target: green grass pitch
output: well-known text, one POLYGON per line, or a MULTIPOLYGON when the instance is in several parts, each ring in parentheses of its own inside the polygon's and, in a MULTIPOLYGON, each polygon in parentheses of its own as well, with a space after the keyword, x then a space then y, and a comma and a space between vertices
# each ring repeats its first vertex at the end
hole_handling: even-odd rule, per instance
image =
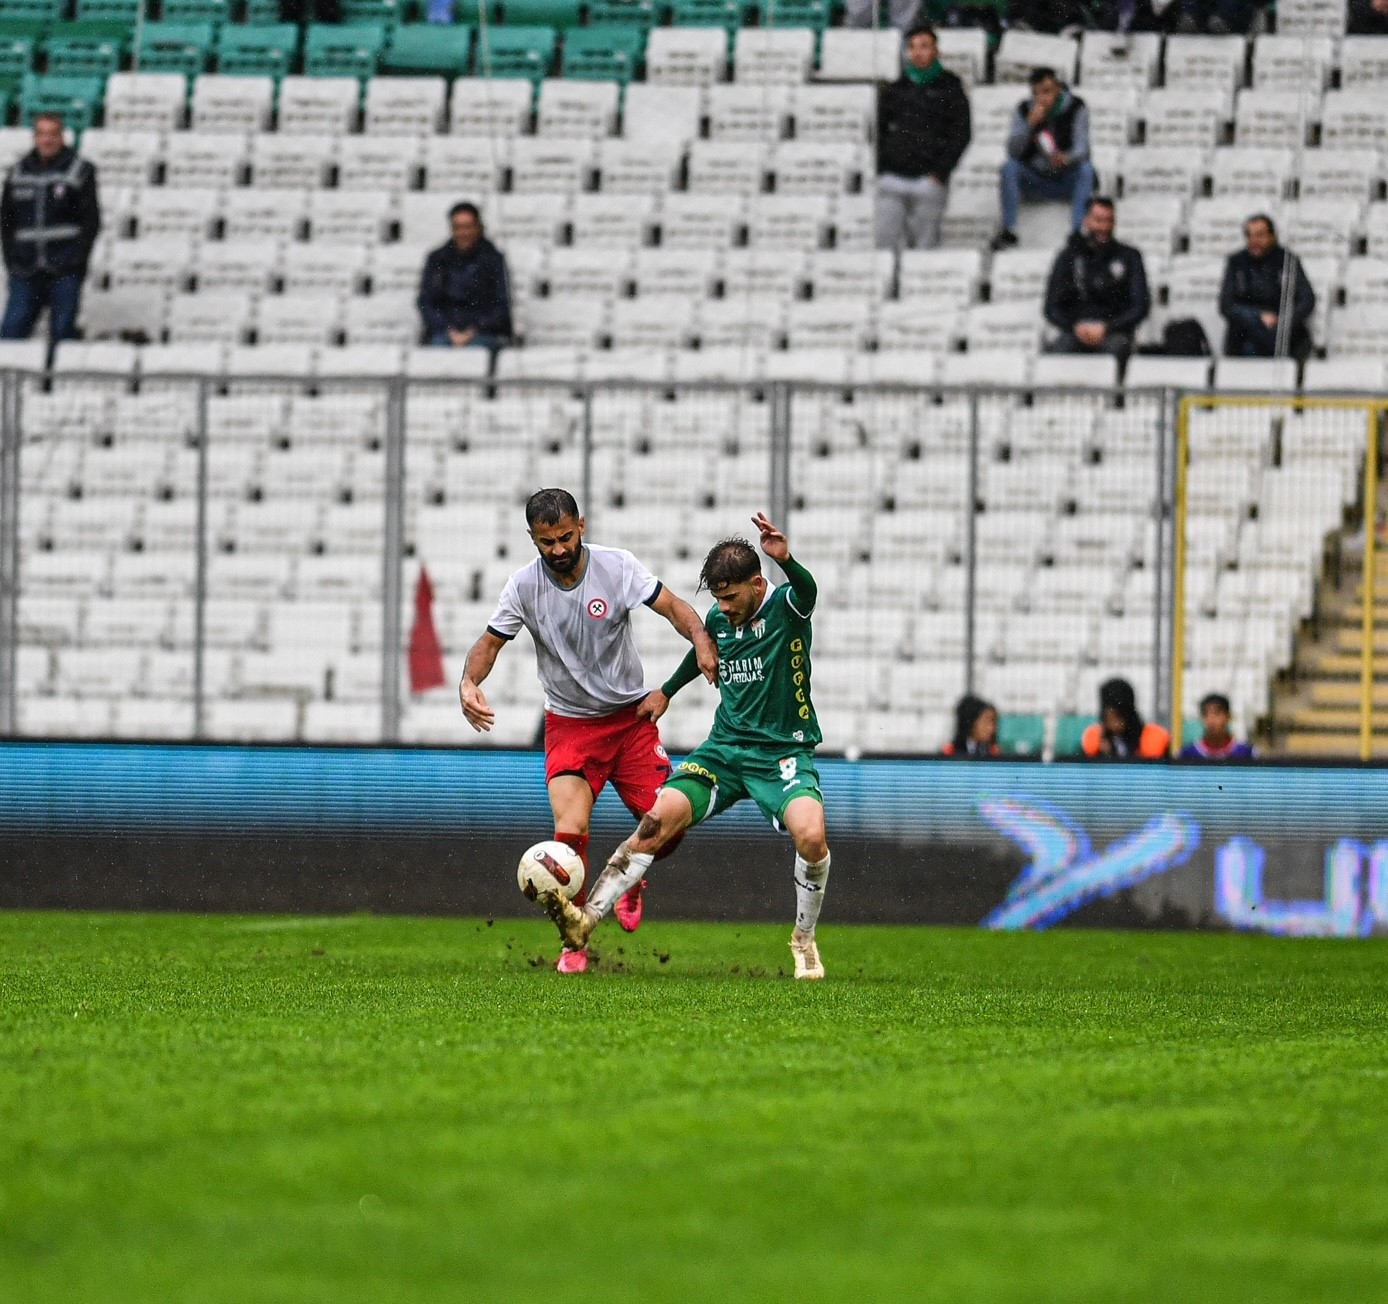
POLYGON ((818 985, 789 982, 788 927, 650 924, 632 938, 604 928, 601 966, 583 979, 561 979, 535 961, 555 951, 544 921, 183 917, 0 914, 0 1298, 9 1301, 885 1301, 1388 1300, 1388 944, 1062 931, 1036 935, 826 925, 820 932, 830 980, 818 985))

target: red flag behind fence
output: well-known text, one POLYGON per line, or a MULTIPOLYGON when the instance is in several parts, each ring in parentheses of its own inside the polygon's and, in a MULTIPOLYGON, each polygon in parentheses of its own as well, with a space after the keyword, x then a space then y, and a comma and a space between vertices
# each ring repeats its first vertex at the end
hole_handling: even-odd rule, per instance
POLYGON ((410 639, 409 662, 411 692, 416 694, 445 685, 446 681, 442 649, 433 616, 434 591, 426 569, 421 567, 415 594, 415 615, 410 639))

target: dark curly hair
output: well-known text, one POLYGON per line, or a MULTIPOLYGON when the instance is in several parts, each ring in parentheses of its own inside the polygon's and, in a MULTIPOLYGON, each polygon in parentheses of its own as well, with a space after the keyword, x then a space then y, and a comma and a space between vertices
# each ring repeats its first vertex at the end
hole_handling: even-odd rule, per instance
POLYGON ((712 590, 752 579, 761 573, 760 558, 749 541, 741 537, 730 537, 715 544, 706 556, 700 574, 699 588, 712 590))

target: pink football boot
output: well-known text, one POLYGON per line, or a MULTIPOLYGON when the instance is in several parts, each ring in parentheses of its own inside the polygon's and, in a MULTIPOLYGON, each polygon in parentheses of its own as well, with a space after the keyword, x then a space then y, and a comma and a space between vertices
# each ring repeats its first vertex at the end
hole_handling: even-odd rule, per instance
POLYGON ((556 971, 562 974, 574 974, 586 972, 588 965, 588 954, 586 948, 578 950, 563 949, 556 963, 556 971))
POLYGON ((614 912, 620 926, 624 931, 633 932, 639 927, 643 916, 643 892, 647 885, 647 881, 643 879, 616 901, 614 912))

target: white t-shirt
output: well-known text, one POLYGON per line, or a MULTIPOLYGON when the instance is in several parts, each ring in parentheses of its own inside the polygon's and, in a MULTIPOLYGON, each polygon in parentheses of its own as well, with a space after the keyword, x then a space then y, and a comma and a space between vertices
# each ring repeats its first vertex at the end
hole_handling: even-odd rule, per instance
POLYGON ((654 603, 663 585, 632 553, 619 549, 584 544, 588 559, 582 580, 571 589, 561 587, 538 556, 511 576, 486 627, 495 635, 510 640, 525 626, 536 645, 538 674, 546 693, 546 709, 563 716, 586 718, 609 714, 640 700, 645 695, 644 674, 630 627, 629 614, 639 606, 654 603))

